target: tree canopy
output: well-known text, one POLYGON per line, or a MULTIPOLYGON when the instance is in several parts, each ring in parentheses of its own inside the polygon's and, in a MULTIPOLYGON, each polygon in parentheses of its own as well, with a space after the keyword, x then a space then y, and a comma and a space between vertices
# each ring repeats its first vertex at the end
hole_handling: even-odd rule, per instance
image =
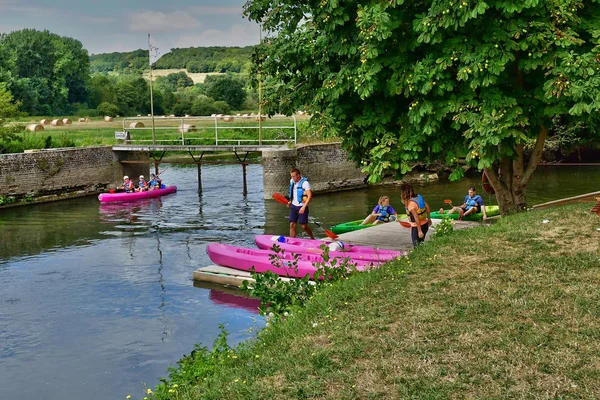
POLYGON ((60 113, 68 110, 71 103, 88 101, 89 58, 87 51, 82 48, 81 42, 68 37, 62 37, 47 31, 39 31, 31 29, 22 30, 0 35, 0 76, 4 76, 7 88, 17 100, 22 102, 22 110, 31 114, 46 115, 56 112, 60 113))
POLYGON ((455 169, 450 178, 459 179, 464 174, 457 161, 463 155, 468 164, 484 170, 495 190, 500 207, 505 212, 526 208, 525 190, 539 160, 553 116, 568 115, 586 123, 593 130, 600 102, 600 7, 597 1, 542 0, 503 0, 347 1, 249 0, 245 6, 245 14, 271 32, 254 51, 255 69, 265 77, 265 110, 289 114, 301 108, 309 111, 320 130, 342 137, 344 146, 374 181, 387 171, 395 171, 400 175, 410 171, 415 162, 443 161, 455 169))

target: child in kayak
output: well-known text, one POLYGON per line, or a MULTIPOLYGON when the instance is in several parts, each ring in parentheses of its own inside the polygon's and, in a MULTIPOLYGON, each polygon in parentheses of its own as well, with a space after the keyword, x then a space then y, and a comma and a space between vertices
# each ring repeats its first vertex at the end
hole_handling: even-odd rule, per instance
POLYGON ((382 196, 379 198, 378 205, 373 209, 372 213, 367 216, 361 224, 361 225, 372 224, 377 224, 397 220, 398 216, 394 208, 390 205, 390 201, 388 196, 382 196))
POLYGON ((145 177, 142 175, 140 175, 139 178, 138 186, 137 190, 138 192, 147 191, 148 189, 148 184, 145 180, 145 177))

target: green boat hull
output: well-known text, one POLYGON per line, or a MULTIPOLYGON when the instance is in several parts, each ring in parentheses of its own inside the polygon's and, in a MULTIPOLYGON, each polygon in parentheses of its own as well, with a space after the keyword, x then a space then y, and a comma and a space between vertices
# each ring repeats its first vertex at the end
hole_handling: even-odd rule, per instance
MULTIPOLYGON (((381 224, 372 224, 360 225, 364 220, 354 220, 356 221, 351 221, 335 225, 331 227, 331 231, 336 234, 340 234, 354 231, 371 227, 381 224)), ((406 219, 406 214, 401 214, 403 215, 398 215, 398 219, 403 220, 401 219, 406 219)), ((397 223, 397 221, 389 221, 392 223, 397 223)))
MULTIPOLYGON (((442 219, 449 219, 458 220, 459 216, 459 213, 447 214, 447 210, 444 214, 441 214, 437 211, 430 213, 431 218, 442 219)), ((498 206, 486 206, 486 213, 488 217, 499 215, 500 211, 498 206)), ((477 213, 466 216, 462 220, 469 221, 479 221, 483 219, 483 213, 477 213)))

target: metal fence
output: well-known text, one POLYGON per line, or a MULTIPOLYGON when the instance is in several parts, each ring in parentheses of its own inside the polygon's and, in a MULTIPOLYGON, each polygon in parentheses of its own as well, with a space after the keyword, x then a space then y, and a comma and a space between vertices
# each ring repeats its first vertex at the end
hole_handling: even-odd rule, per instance
POLYGON ((123 132, 115 132, 115 139, 124 139, 131 143, 151 143, 162 144, 168 143, 185 145, 196 144, 249 145, 254 144, 297 143, 297 124, 296 117, 279 115, 269 117, 250 114, 238 115, 219 115, 210 116, 160 117, 154 117, 154 138, 149 135, 152 130, 152 117, 131 117, 122 119, 123 132))

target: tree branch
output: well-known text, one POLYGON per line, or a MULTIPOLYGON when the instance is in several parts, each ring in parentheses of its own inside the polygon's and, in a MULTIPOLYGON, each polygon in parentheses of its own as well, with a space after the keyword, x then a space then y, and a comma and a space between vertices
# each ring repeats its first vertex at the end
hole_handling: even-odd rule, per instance
POLYGON ((542 155, 545 142, 547 136, 548 130, 544 125, 541 125, 540 132, 537 137, 535 146, 529 158, 528 164, 522 177, 520 183, 523 185, 527 185, 537 167, 539 161, 542 155))

